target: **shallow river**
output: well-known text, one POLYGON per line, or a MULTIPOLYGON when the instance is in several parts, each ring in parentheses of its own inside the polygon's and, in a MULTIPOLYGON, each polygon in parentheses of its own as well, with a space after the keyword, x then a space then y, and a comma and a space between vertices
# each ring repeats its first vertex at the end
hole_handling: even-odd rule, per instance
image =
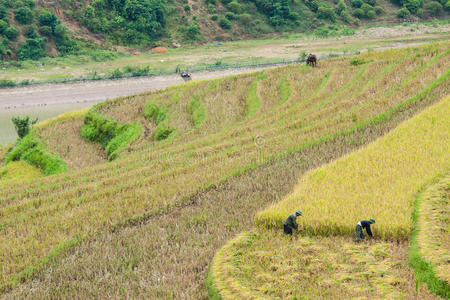
POLYGON ((23 117, 28 115, 33 119, 38 118, 39 122, 59 115, 65 112, 70 111, 78 110, 84 108, 89 107, 93 105, 93 103, 70 103, 68 104, 59 104, 47 106, 35 107, 29 107, 10 109, 0 109, 0 145, 5 145, 13 141, 17 138, 17 135, 12 122, 12 117, 19 116, 23 117))

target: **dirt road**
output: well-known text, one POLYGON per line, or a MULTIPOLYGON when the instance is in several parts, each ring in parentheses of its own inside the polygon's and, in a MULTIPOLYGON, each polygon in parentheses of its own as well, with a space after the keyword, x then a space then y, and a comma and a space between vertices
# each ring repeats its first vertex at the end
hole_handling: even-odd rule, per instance
MULTIPOLYGON (((151 90, 155 90, 164 88, 174 84, 183 83, 183 79, 177 74, 113 80, 107 80, 84 82, 65 84, 49 84, 10 88, 0 89, 0 109, 14 109, 30 107, 77 103, 97 103, 109 99, 121 96, 125 96, 151 90)), ((205 71, 193 73, 192 78, 197 80, 213 78, 259 70, 268 67, 256 67, 254 68, 248 68, 230 69, 214 71, 205 71)))

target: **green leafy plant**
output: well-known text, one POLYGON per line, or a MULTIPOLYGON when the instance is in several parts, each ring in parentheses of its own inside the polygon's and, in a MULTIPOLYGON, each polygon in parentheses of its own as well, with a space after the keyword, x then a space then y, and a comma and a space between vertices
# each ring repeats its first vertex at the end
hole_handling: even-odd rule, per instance
POLYGON ((32 10, 28 7, 21 7, 15 10, 15 17, 16 21, 20 24, 30 24, 33 20, 34 15, 32 10))
POLYGON ((35 132, 31 132, 24 137, 25 138, 20 139, 15 147, 7 154, 6 159, 6 163, 22 160, 25 161, 41 170, 46 175, 51 175, 63 172, 63 171, 67 170, 68 166, 62 159, 46 150, 43 143, 39 139, 35 132))
POLYGON ((220 18, 218 22, 220 26, 224 29, 230 29, 232 25, 230 21, 226 18, 222 17, 223 18, 220 18))
POLYGON ((31 120, 29 116, 26 116, 22 118, 20 117, 13 117, 12 120, 19 138, 20 139, 21 139, 27 135, 30 131, 31 126, 37 123, 38 119, 36 118, 35 120, 31 120))
POLYGON ((131 142, 139 137, 141 132, 141 126, 137 123, 122 124, 114 120, 109 119, 102 115, 102 114, 95 111, 96 107, 94 107, 91 111, 86 114, 84 121, 84 125, 81 130, 81 136, 89 140, 100 144, 103 148, 108 156, 108 160, 113 160, 119 157, 120 151, 131 143, 131 142))

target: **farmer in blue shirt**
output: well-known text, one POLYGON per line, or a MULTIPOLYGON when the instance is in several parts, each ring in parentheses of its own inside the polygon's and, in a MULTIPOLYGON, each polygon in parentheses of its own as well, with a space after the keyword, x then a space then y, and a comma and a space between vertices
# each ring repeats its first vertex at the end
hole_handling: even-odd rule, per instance
POLYGON ((356 242, 359 242, 365 238, 363 231, 363 228, 365 228, 368 235, 371 237, 373 236, 370 226, 370 225, 375 223, 375 219, 372 218, 368 220, 362 220, 358 222, 355 229, 356 235, 356 242))
POLYGON ((297 217, 302 215, 302 211, 300 210, 298 210, 294 213, 290 214, 284 223, 284 233, 287 234, 292 234, 292 229, 297 229, 298 227, 296 220, 297 217))

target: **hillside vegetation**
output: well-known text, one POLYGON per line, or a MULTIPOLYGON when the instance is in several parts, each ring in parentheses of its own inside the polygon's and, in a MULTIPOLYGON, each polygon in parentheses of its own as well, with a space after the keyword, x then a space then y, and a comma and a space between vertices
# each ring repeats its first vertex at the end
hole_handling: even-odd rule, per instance
POLYGON ((63 56, 71 54, 89 54, 95 59, 102 59, 114 57, 113 53, 100 49, 110 49, 119 45, 134 48, 146 48, 158 45, 171 45, 175 42, 183 44, 248 38, 290 31, 312 32, 316 30, 317 35, 322 37, 354 34, 354 28, 364 24, 391 23, 449 17, 450 3, 445 0, 360 0, 296 0, 292 1, 282 0, 269 1, 263 0, 240 1, 236 0, 178 0, 162 1, 158 0, 124 1, 103 0, 87 1, 69 1, 1 0, 0 5, 0 57, 5 60, 17 59, 24 60, 29 59, 36 60, 44 56, 63 56))
MULTIPOLYGON (((17 286, 11 293, 35 293, 49 297, 60 295, 89 295, 106 292, 102 295, 122 296, 121 281, 134 286, 128 292, 137 297, 149 293, 148 286, 135 286, 134 275, 159 286, 151 294, 158 297, 197 295, 198 289, 185 291, 174 287, 189 286, 188 277, 192 274, 198 284, 199 268, 194 264, 198 251, 206 250, 208 257, 225 241, 208 234, 215 226, 224 228, 223 223, 208 227, 208 222, 219 216, 203 214, 199 207, 196 217, 189 214, 190 205, 202 196, 206 205, 217 205, 236 213, 235 223, 230 223, 224 236, 228 238, 241 230, 239 218, 242 209, 228 207, 205 194, 221 191, 217 198, 226 197, 231 207, 235 201, 244 207, 249 207, 256 195, 231 193, 235 189, 221 190, 223 186, 240 184, 255 169, 255 191, 265 191, 264 199, 254 203, 268 204, 280 195, 270 193, 267 189, 277 183, 266 183, 271 174, 265 172, 263 166, 279 166, 292 182, 298 174, 342 155, 382 134, 401 120, 444 97, 448 92, 449 81, 450 51, 448 42, 412 48, 366 53, 350 58, 337 58, 320 61, 318 68, 295 65, 208 81, 194 81, 162 90, 108 101, 91 109, 88 113, 55 120, 33 131, 41 141, 59 141, 57 146, 42 142, 45 150, 72 163, 68 172, 8 185, 0 191, 0 208, 1 236, 0 259, 3 267, 0 279, 3 292, 17 286), (141 127, 140 135, 127 135, 117 157, 105 164, 109 142, 122 133, 117 126, 134 123, 141 127), (73 261, 78 267, 72 270, 74 278, 81 276, 86 279, 81 287, 74 282, 62 283, 60 275, 70 271, 63 266, 73 261), (43 289, 48 283, 32 289, 22 289, 19 284, 41 274, 39 280, 51 282, 52 289, 43 289), (175 219, 180 208, 187 208, 183 217, 190 225, 151 226, 175 219), (199 238, 186 244, 184 253, 173 250, 189 237, 183 229, 190 230, 199 238), (80 257, 59 262, 59 257, 77 247, 88 247, 89 251, 74 250, 80 257), (83 145, 95 145, 97 151, 103 151, 103 159, 96 160, 99 152, 78 152, 83 145), (153 268, 157 272, 167 272, 167 282, 158 284, 158 277, 147 271, 153 268), (112 278, 97 286, 99 275, 105 267, 112 278), (68 128, 70 123, 81 131, 67 129, 67 135, 55 137, 58 128, 68 128), (189 253, 189 271, 184 270, 184 264, 177 265, 177 260, 189 253), (48 265, 53 263, 54 277, 39 272, 48 265), (158 255, 165 242, 173 255, 164 256, 158 255), (101 257, 106 251, 118 259, 104 261, 101 257), (126 237, 131 230, 139 238, 132 242, 126 237), (175 268, 181 268, 179 273, 167 268, 168 261, 175 268), (78 164, 81 155, 91 166, 78 164), (122 251, 128 251, 127 262, 122 262, 122 251), (88 126, 94 134, 85 135, 84 126, 88 126), (80 139, 81 134, 88 137, 98 135, 96 139, 80 139), (73 140, 83 144, 73 150, 73 140), (102 122, 93 122, 91 115, 97 116, 102 122), (214 247, 206 246, 213 239, 214 247)), ((404 231, 381 226, 387 236, 404 238, 404 231)), ((289 183, 278 190, 284 195, 293 186, 289 183)), ((244 210, 247 216, 251 223, 252 211, 244 210)))

